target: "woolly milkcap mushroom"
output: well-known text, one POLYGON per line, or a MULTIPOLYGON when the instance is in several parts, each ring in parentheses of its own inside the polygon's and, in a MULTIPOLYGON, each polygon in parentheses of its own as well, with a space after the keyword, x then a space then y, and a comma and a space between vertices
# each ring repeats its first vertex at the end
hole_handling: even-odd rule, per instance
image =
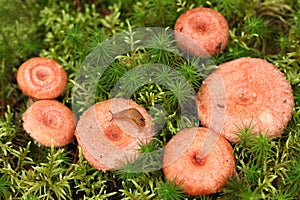
POLYGON ((153 135, 155 134, 151 124, 151 118, 147 111, 141 106, 134 102, 135 101, 119 98, 115 98, 97 103, 83 113, 79 120, 76 128, 75 135, 82 150, 84 156, 91 166, 99 170, 103 171, 121 168, 129 162, 134 162, 134 160, 140 156, 139 145, 143 143, 145 144, 150 142, 153 135))
POLYGON ((200 120, 203 126, 207 127, 216 131, 216 126, 220 126, 222 122, 222 127, 220 131, 226 138, 232 142, 236 142, 239 138, 238 134, 240 129, 246 127, 252 128, 252 133, 256 134, 260 132, 265 133, 270 137, 280 136, 291 118, 294 104, 294 101, 291 87, 284 74, 277 69, 274 65, 262 59, 254 58, 241 58, 221 64, 218 69, 211 74, 204 80, 203 84, 198 92, 198 111, 200 120), (221 109, 226 115, 221 121, 219 118, 216 108, 221 109), (223 85, 224 90, 209 90, 221 82, 223 85))
POLYGON ((204 57, 208 57, 216 54, 223 50, 226 46, 229 38, 229 29, 228 24, 226 20, 222 15, 222 14, 212 9, 208 8, 200 7, 202 8, 195 8, 187 11, 180 15, 175 24, 174 31, 175 29, 175 36, 178 46, 184 51, 196 56, 204 57))
POLYGON ((34 139, 39 143, 45 146, 50 147, 52 144, 56 147, 64 146, 70 143, 74 139, 74 135, 76 124, 76 118, 72 111, 68 107, 61 103, 55 100, 40 100, 31 104, 28 108, 24 113, 22 118, 23 122, 23 126, 26 132, 34 139))
POLYGON ((62 66, 52 59, 39 57, 35 57, 28 60, 21 65, 17 72, 17 82, 22 92, 27 95, 35 99, 54 99, 63 93, 65 89, 67 82, 67 75, 65 71, 62 66))
POLYGON ((214 144, 205 143, 205 140, 208 134, 218 134, 206 128, 194 127, 196 128, 190 128, 184 129, 177 133, 166 145, 163 157, 163 171, 165 176, 169 181, 173 181, 186 193, 193 196, 217 193, 224 187, 228 178, 233 176, 235 169, 235 159, 232 150, 232 148, 228 141, 222 136, 216 135, 218 138, 214 144), (199 154, 204 145, 212 145, 211 151, 203 158, 199 158, 199 154))

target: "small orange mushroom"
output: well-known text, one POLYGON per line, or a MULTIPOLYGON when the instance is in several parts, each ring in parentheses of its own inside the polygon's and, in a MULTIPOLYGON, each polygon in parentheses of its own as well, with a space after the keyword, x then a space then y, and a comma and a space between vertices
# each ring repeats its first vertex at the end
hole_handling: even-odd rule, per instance
POLYGON ((35 99, 55 99, 64 92, 67 82, 67 75, 65 71, 62 66, 52 59, 39 57, 35 57, 28 60, 21 65, 17 72, 17 82, 19 86, 23 93, 35 99))
POLYGON ((233 176, 235 171, 235 160, 232 148, 229 142, 223 137, 219 135, 216 135, 217 139, 214 144, 206 143, 205 141, 209 134, 218 134, 206 128, 194 127, 196 128, 190 128, 184 129, 177 133, 166 145, 163 157, 163 171, 165 176, 169 181, 173 181, 187 194, 195 196, 215 193, 220 191, 225 185, 228 178, 233 176), (213 145, 210 147, 211 151, 204 157, 200 159, 200 150, 205 149, 204 145, 213 145))
POLYGON ((82 152, 88 162, 95 168, 103 171, 115 169, 119 169, 129 162, 134 162, 134 160, 140 156, 140 152, 138 151, 140 143, 149 143, 154 133, 151 122, 151 118, 146 109, 134 102, 135 101, 119 98, 115 98, 97 103, 84 112, 80 118, 77 125, 75 135, 79 144, 82 149, 82 152))
POLYGON ((251 127, 253 135, 260 132, 265 133, 270 137, 280 136, 291 118, 294 104, 294 99, 291 86, 286 79, 284 74, 277 69, 277 67, 263 59, 253 58, 240 58, 221 64, 218 69, 211 74, 204 80, 203 84, 198 92, 198 105, 199 117, 202 125, 213 130, 222 133, 230 142, 235 142, 239 140, 238 134, 240 129, 244 127, 251 127), (222 116, 218 113, 224 113, 226 116, 222 116), (217 85, 224 87, 222 88, 216 88, 217 85))
POLYGON ((227 22, 225 18, 219 12, 209 8, 200 7, 202 8, 195 8, 187 11, 180 15, 175 24, 174 31, 175 29, 175 36, 177 43, 182 50, 196 56, 203 57, 208 57, 211 55, 217 54, 225 48, 228 42, 229 36, 229 27, 227 22))
POLYGON ((74 135, 76 124, 76 118, 72 111, 68 107, 61 103, 55 100, 40 100, 31 104, 28 108, 24 113, 22 118, 23 122, 23 126, 26 132, 34 139, 39 143, 45 146, 49 147, 53 144, 56 147, 64 146, 70 143, 74 139, 74 135))

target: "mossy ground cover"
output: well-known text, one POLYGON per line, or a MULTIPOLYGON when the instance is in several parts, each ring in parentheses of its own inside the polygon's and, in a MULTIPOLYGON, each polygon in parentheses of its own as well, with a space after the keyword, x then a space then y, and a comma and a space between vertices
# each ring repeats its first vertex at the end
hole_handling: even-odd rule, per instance
MULTIPOLYGON (((300 95, 300 0, 226 0, 220 1, 148 0, 142 1, 128 0, 124 1, 78 0, 55 1, 31 0, 0 0, 0 134, 0 199, 300 199, 300 193, 300 95), (228 21, 230 29, 230 42, 225 50, 212 58, 216 65, 231 60, 242 57, 252 57, 263 58, 274 64, 285 74, 293 89, 295 104, 292 119, 281 137, 270 140, 261 134, 257 137, 249 136, 250 127, 241 127, 240 133, 241 141, 233 145, 236 161, 236 175, 230 179, 222 192, 213 195, 194 197, 184 195, 178 187, 164 179, 161 169, 140 173, 134 173, 140 165, 128 164, 123 170, 106 172, 97 171, 86 162, 75 142, 63 148, 48 148, 37 145, 23 130, 21 118, 28 105, 29 100, 18 88, 14 75, 21 63, 34 56, 42 56, 51 58, 61 63, 67 72, 69 81, 65 92, 57 99, 71 108, 73 95, 79 95, 76 99, 85 98, 77 103, 78 114, 84 111, 89 104, 111 98, 114 87, 120 79, 124 82, 122 91, 131 91, 139 82, 138 66, 151 63, 159 63, 172 67, 173 71, 168 68, 160 68, 159 74, 172 76, 175 71, 181 73, 197 92, 205 75, 194 69, 192 59, 188 61, 173 53, 159 49, 137 49, 118 57, 104 73, 92 78, 91 83, 96 86, 96 92, 91 95, 88 84, 80 87, 75 80, 79 70, 83 70, 81 64, 89 53, 107 39, 121 32, 151 26, 172 29, 179 15, 185 11, 198 6, 210 7, 221 12, 228 21), (74 94, 74 88, 81 88, 80 92, 74 94)), ((150 144, 141 146, 141 151, 148 153, 163 148, 172 136, 178 132, 181 120, 179 106, 190 92, 183 81, 170 81, 168 87, 158 84, 148 84, 138 88, 131 96, 136 102, 153 112, 155 120, 165 119, 164 125, 150 144), (152 105, 160 105, 163 109, 156 110, 152 105)), ((163 32, 151 41, 154 46, 164 45, 171 46, 174 41, 163 32)), ((149 160, 140 159, 137 164, 159 166, 159 159, 154 157, 149 160)), ((138 43, 127 38, 128 44, 134 45, 138 43)), ((197 119, 187 124, 198 125, 197 119)))

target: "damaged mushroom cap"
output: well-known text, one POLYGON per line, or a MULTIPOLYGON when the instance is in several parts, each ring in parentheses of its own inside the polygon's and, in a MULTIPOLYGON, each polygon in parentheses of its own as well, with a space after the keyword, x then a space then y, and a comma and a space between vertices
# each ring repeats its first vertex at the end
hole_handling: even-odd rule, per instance
POLYGON ((206 128, 194 127, 196 128, 190 128, 184 129, 176 134, 166 145, 163 157, 163 171, 166 178, 170 181, 175 181, 175 184, 179 186, 185 193, 195 196, 215 193, 220 191, 225 185, 228 178, 233 176, 235 171, 235 160, 231 145, 229 143, 224 137, 217 135, 218 138, 214 144, 206 143, 205 141, 209 134, 218 134, 206 128), (212 145, 211 151, 204 157, 200 159, 199 154, 200 150, 203 149, 203 145, 212 145))
POLYGON ((225 18, 218 11, 208 8, 200 7, 202 8, 195 8, 187 11, 180 15, 176 22, 174 29, 175 31, 175 36, 177 43, 182 50, 196 56, 203 57, 209 57, 210 55, 214 55, 225 49, 228 42, 229 36, 229 27, 227 22, 225 18))
POLYGON ((284 74, 277 69, 274 65, 262 59, 254 58, 240 58, 235 60, 221 64, 217 70, 211 74, 204 80, 203 84, 198 92, 198 107, 199 117, 202 125, 216 131, 217 127, 222 127, 220 131, 229 141, 234 142, 239 140, 240 129, 247 127, 252 128, 252 133, 256 134, 260 132, 265 133, 270 137, 280 136, 291 118, 294 104, 294 100, 291 87, 284 74), (212 89, 219 83, 223 84, 223 89, 212 89), (218 116, 219 112, 227 113, 225 117, 218 116))
POLYGON ((119 98, 114 98, 107 100, 95 104, 82 114, 78 123, 75 134, 84 156, 91 166, 99 170, 105 171, 107 170, 120 169, 129 162, 132 162, 140 156, 139 148, 141 143, 145 144, 150 142, 153 135, 155 134, 151 124, 151 118, 146 109, 134 102, 135 101, 119 98), (134 115, 130 112, 134 110, 137 114, 134 115), (142 120, 143 123, 138 123, 137 120, 142 120))
POLYGON ((23 93, 35 99, 54 99, 63 93, 66 87, 67 81, 67 75, 65 71, 60 64, 59 64, 54 60, 48 58, 36 57, 28 60, 21 65, 17 72, 17 81, 19 86, 23 93))
POLYGON ((24 113, 22 118, 23 122, 23 126, 26 132, 34 139, 39 143, 50 148, 53 142, 54 147, 58 147, 67 145, 74 139, 74 135, 76 124, 76 118, 72 111, 68 107, 61 103, 55 100, 40 100, 31 104, 28 108, 24 113))

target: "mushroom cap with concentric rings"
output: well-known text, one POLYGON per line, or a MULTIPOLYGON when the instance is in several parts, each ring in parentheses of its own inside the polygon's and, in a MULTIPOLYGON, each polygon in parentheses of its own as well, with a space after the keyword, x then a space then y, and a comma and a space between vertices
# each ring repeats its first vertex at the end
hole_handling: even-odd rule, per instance
POLYGON ((229 142, 225 138, 206 128, 194 127, 196 128, 190 128, 184 129, 177 133, 166 145, 163 157, 163 171, 165 176, 169 181, 173 181, 187 194, 195 196, 215 193, 220 191, 225 185, 228 178, 233 176, 235 171, 235 160, 232 148, 229 142), (204 145, 211 145, 211 150, 206 156, 201 159, 199 156, 201 149, 205 149, 204 145), (209 134, 216 134, 217 139, 214 144, 208 143, 205 142, 209 134))
POLYGON ((36 57, 28 60, 21 65, 17 72, 17 82, 19 86, 23 93, 35 99, 54 99, 63 93, 66 87, 67 81, 67 75, 63 67, 54 60, 47 58, 40 57, 36 57))
POLYGON ((202 8, 195 8, 187 11, 180 15, 175 24, 174 28, 176 41, 180 48, 186 52, 196 56, 203 57, 209 57, 210 55, 214 55, 225 49, 228 42, 229 36, 229 27, 227 22, 225 18, 218 11, 208 8, 200 7, 202 8))
POLYGON ((238 141, 240 130, 246 127, 251 128, 253 134, 263 133, 270 137, 280 136, 291 118, 294 104, 294 100, 291 86, 282 72, 280 72, 276 66, 262 59, 256 58, 241 58, 221 64, 218 69, 211 74, 204 80, 203 84, 198 92, 198 112, 200 120, 203 126, 207 127, 216 131, 216 127, 223 127, 218 131, 225 136, 229 141, 234 142, 238 141), (226 116, 221 119, 218 116, 219 110, 223 110, 226 116), (223 88, 213 89, 218 83, 222 84, 223 88))
POLYGON ((115 98, 99 102, 92 106, 82 114, 78 122, 75 133, 78 143, 82 149, 82 153, 91 166, 99 170, 106 171, 116 169, 120 169, 130 162, 131 163, 139 157, 140 153, 138 150, 141 144, 145 144, 150 142, 154 134, 154 130, 151 123, 151 118, 145 108, 139 105, 134 101, 121 98, 115 98), (142 117, 144 122, 139 124, 135 121, 142 117), (137 116, 132 115, 131 111, 133 108, 138 114, 137 116))
POLYGON ((64 146, 70 143, 74 139, 74 135, 76 124, 76 118, 72 111, 68 107, 61 103, 55 100, 40 100, 31 104, 24 113, 22 117, 23 122, 23 126, 26 132, 34 139, 41 144, 50 147, 52 144, 56 147, 64 146))

